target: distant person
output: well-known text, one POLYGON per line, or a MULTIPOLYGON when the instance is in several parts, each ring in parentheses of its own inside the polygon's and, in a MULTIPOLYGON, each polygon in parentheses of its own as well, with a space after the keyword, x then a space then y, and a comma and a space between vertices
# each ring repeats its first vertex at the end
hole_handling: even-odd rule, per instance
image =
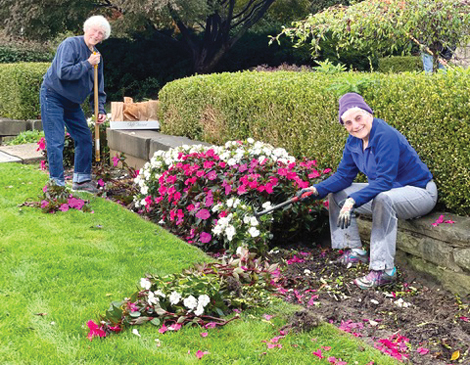
POLYGON ((370 271, 368 275, 355 279, 354 283, 361 289, 372 288, 394 283, 397 277, 395 265, 397 226, 398 219, 409 219, 425 215, 433 209, 437 201, 437 188, 432 179, 432 174, 402 134, 382 120, 373 116, 373 111, 360 95, 355 93, 347 93, 339 99, 339 120, 349 134, 343 153, 342 159, 335 174, 316 185, 300 190, 297 196, 313 190, 313 195, 300 200, 320 199, 329 194, 329 216, 332 248, 337 249, 346 249, 337 262, 348 267, 356 264, 369 262, 370 271), (370 241, 370 263, 367 251, 363 250, 354 212, 372 215, 372 227, 370 241), (360 171, 368 177, 368 183, 352 183, 360 171))
MULTIPOLYGON (((434 57, 430 54, 425 51, 421 53, 421 56, 423 64, 423 68, 426 74, 431 74, 433 71, 433 67, 434 57)), ((439 52, 439 56, 447 62, 449 62, 452 58, 455 51, 456 47, 446 47, 440 46, 441 50, 442 51, 437 51, 439 52)), ((444 70, 445 72, 446 68, 441 62, 438 62, 438 69, 444 70)))
MULTIPOLYGON (((98 65, 99 101, 99 114, 96 122, 101 125, 106 119, 105 103, 106 95, 104 91, 103 62, 100 62, 101 56, 95 46, 110 36, 111 30, 109 22, 101 15, 89 17, 83 24, 84 35, 66 38, 59 46, 51 65, 45 74, 40 91, 41 115, 43 128, 45 135, 50 178, 54 183, 60 186, 65 186, 63 162, 63 152, 65 135, 64 126, 74 141, 75 150, 73 182, 72 191, 98 192, 96 185, 92 180, 91 170, 92 166, 92 136, 83 111, 80 106, 94 90, 94 65, 98 65)), ((92 110, 95 101, 91 97, 92 110)))

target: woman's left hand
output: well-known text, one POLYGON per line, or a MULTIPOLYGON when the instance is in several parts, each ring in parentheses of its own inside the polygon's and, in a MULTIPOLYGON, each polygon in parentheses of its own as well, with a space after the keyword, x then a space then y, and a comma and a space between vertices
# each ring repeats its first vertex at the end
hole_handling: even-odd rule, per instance
POLYGON ((337 223, 337 226, 343 228, 341 229, 345 229, 350 226, 353 212, 355 203, 354 199, 350 198, 347 198, 344 203, 339 215, 337 223))
POLYGON ((106 118, 106 114, 98 114, 98 117, 97 124, 101 124, 105 122, 106 118))

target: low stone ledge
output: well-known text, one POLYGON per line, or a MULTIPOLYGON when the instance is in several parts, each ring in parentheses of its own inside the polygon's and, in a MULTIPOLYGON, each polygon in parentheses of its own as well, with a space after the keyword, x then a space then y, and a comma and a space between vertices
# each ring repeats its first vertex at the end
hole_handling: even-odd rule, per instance
POLYGON ((15 120, 4 118, 0 118, 0 136, 15 136, 25 131, 36 130, 42 130, 42 124, 40 120, 15 120))
POLYGON ((166 135, 153 130, 118 130, 107 128, 107 139, 111 157, 121 153, 125 153, 128 165, 138 169, 142 167, 147 162, 152 158, 155 152, 160 150, 165 151, 183 145, 190 145, 201 144, 208 145, 207 143, 191 140, 185 137, 166 135))
MULTIPOLYGON (((470 294, 470 218, 445 213, 445 218, 455 221, 454 225, 443 223, 435 227, 431 225, 444 213, 434 212, 424 217, 409 221, 399 220, 397 236, 397 263, 403 262, 410 265, 418 271, 424 272, 432 276, 440 282, 444 288, 454 293, 465 295, 470 294)), ((363 242, 369 242, 372 223, 370 217, 360 216, 358 220, 359 231, 363 242)))

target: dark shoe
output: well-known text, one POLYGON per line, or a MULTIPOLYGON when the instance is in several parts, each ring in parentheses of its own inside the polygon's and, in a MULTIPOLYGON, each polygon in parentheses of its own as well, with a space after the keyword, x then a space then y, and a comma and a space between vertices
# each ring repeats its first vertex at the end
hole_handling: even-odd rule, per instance
POLYGON ((369 260, 367 253, 363 255, 359 254, 352 250, 346 250, 335 262, 343 265, 349 268, 358 264, 361 263, 367 264, 369 260))
POLYGON ((97 189, 97 188, 95 183, 91 181, 86 181, 88 182, 78 183, 74 182, 72 186, 72 191, 75 192, 86 192, 94 194, 100 193, 98 192, 101 190, 97 189))
POLYGON ((380 271, 371 270, 368 275, 364 276, 365 277, 355 279, 354 282, 360 289, 367 289, 379 287, 393 284, 396 280, 397 275, 396 274, 396 270, 393 275, 389 275, 384 271, 380 270, 380 271))

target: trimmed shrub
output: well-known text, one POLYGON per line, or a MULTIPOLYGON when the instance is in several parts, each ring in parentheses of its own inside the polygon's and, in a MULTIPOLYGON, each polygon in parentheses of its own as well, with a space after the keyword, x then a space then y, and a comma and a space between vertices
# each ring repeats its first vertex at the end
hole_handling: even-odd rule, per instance
POLYGON ((31 47, 6 45, 0 45, 0 63, 32 62, 51 62, 54 56, 54 52, 48 49, 41 48, 38 46, 31 47))
POLYGON ((418 72, 423 71, 423 64, 420 56, 393 56, 391 57, 380 58, 378 62, 378 72, 388 73, 391 72, 396 73, 417 71, 418 72))
POLYGON ((469 143, 470 127, 468 122, 470 106, 470 71, 450 70, 446 73, 427 75, 420 73, 385 74, 347 73, 327 75, 316 72, 257 72, 227 73, 196 76, 174 81, 166 85, 159 94, 163 111, 162 131, 167 134, 182 135, 190 138, 220 145, 229 140, 242 140, 250 137, 285 149, 294 156, 315 159, 335 169, 340 161, 347 134, 338 121, 338 92, 360 91, 377 115, 404 134, 433 173, 440 192, 440 203, 456 213, 470 215, 470 150, 469 143))
POLYGON ((40 115, 39 95, 39 91, 43 76, 49 66, 49 63, 16 63, 12 64, 0 64, 0 116, 13 119, 39 119, 40 115))

